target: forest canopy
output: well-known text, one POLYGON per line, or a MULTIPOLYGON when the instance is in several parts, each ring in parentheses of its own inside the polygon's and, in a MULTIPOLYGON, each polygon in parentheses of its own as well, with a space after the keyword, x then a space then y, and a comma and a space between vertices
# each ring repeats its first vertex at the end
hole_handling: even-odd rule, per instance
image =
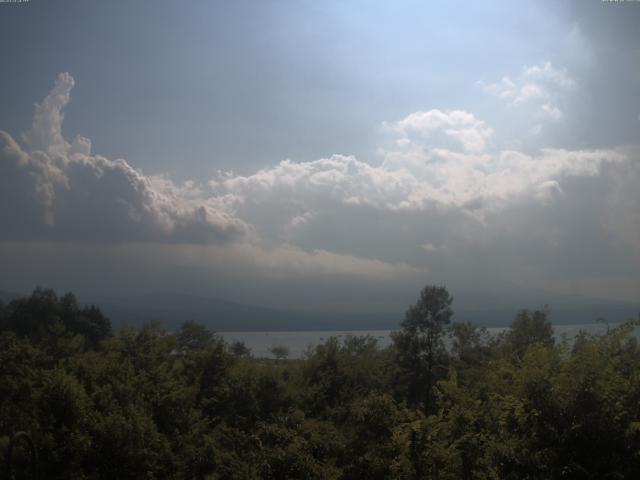
MULTIPOLYGON (((510 328, 496 336, 470 323, 452 323, 453 300, 444 286, 426 286, 408 311, 390 346, 382 349, 372 336, 333 337, 309 350, 303 359, 288 359, 286 345, 273 347, 277 360, 254 358, 243 343, 229 344, 202 325, 188 321, 172 333, 155 324, 115 331, 97 306, 80 306, 72 293, 59 297, 51 290, 37 288, 31 296, 0 305, 0 456, 6 474, 8 446, 15 432, 26 431, 37 447, 40 478, 197 479, 472 479, 635 478, 640 474, 640 350, 634 331, 638 324, 634 319, 600 334, 581 333, 574 339, 554 339, 550 309, 517 312, 510 328)), ((15 449, 11 461, 16 475, 27 468, 24 449, 15 449)))

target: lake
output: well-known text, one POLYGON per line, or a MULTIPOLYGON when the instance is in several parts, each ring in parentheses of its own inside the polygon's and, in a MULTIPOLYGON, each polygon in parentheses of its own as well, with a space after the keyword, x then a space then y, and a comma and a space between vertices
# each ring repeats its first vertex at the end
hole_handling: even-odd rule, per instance
MULTIPOLYGON (((370 335, 377 339, 381 347, 388 346, 391 342, 390 334, 392 330, 365 330, 361 331, 295 331, 273 332, 218 332, 228 342, 243 341, 247 347, 251 349, 252 355, 256 357, 273 357, 269 352, 269 348, 275 346, 287 346, 290 350, 289 358, 301 358, 307 349, 322 343, 332 336, 343 337, 350 335, 370 335)), ((571 338, 575 337, 582 330, 592 333, 606 333, 607 325, 600 323, 590 323, 575 325, 554 325, 554 332, 557 340, 564 334, 571 338)), ((506 329, 505 327, 487 328, 488 333, 496 334, 506 329)), ((611 323, 610 329, 620 324, 611 323)))

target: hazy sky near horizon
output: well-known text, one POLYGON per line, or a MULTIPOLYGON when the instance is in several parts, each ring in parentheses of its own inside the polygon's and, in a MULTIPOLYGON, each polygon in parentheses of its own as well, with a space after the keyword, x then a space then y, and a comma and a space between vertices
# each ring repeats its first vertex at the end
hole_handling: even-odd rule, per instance
POLYGON ((484 2, 256 1, 211 2, 34 0, 18 4, 0 3, 0 49, 3 67, 0 77, 0 289, 26 291, 38 284, 89 294, 116 295, 168 290, 272 305, 360 311, 406 305, 425 283, 445 284, 456 292, 539 290, 638 301, 640 289, 640 2, 484 2))

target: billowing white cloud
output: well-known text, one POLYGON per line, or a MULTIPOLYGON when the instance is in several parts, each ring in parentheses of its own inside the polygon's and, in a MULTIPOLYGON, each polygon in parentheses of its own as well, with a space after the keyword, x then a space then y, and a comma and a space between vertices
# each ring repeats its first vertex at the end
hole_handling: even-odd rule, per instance
POLYGON ((376 166, 350 156, 339 155, 308 162, 284 161, 249 175, 223 175, 211 181, 211 189, 219 195, 237 195, 243 199, 237 214, 254 225, 259 235, 301 247, 309 252, 319 249, 381 260, 396 265, 401 263, 427 269, 429 276, 455 283, 492 281, 530 281, 542 288, 550 272, 569 283, 591 270, 623 271, 630 260, 629 251, 640 254, 640 245, 636 240, 640 231, 634 208, 639 198, 622 180, 632 178, 627 172, 640 158, 636 149, 622 148, 573 150, 558 148, 543 148, 533 155, 514 150, 470 152, 461 143, 449 149, 434 145, 433 137, 451 126, 441 116, 416 114, 391 124, 402 141, 410 130, 424 129, 428 135, 398 142, 394 150, 383 152, 383 161, 376 166), (482 272, 483 279, 469 272, 482 272))
POLYGON ((62 136, 63 109, 70 100, 71 91, 75 84, 73 77, 68 73, 60 73, 52 90, 36 108, 33 119, 32 129, 23 135, 23 140, 29 152, 42 151, 51 156, 65 156, 70 146, 62 136))
MULTIPOLYGON (((485 141, 493 130, 469 112, 432 110, 415 112, 397 121, 384 124, 398 136, 395 149, 385 152, 383 163, 375 166, 351 156, 338 155, 309 162, 284 161, 246 176, 222 173, 204 186, 190 180, 179 186, 166 176, 147 176, 121 159, 111 160, 91 153, 91 141, 79 136, 70 144, 62 137, 63 108, 69 100, 74 81, 69 74, 60 74, 52 91, 37 107, 32 130, 23 135, 24 149, 6 133, 2 133, 2 177, 4 235, 9 237, 90 240, 141 240, 207 243, 249 237, 267 242, 272 247, 291 238, 297 231, 340 208, 371 208, 388 212, 418 212, 453 209, 482 220, 489 212, 506 208, 513 202, 525 199, 546 205, 563 192, 562 183, 568 177, 598 175, 603 165, 628 161, 628 152, 620 150, 583 150, 543 149, 535 156, 512 150, 485 152, 485 141), (437 141, 444 138, 456 141, 447 147, 437 141)), ((564 73, 545 65, 525 69, 523 77, 531 81, 543 79, 565 86, 573 84, 564 73)))
POLYGON ((557 120, 562 119, 563 113, 557 104, 559 95, 575 88, 576 84, 565 69, 556 69, 549 61, 539 65, 525 66, 517 77, 504 76, 499 82, 485 84, 481 83, 485 91, 496 96, 512 106, 533 106, 539 115, 548 119, 557 120))
MULTIPOLYGON (((548 272, 556 272, 556 284, 572 282, 595 269, 609 269, 609 278, 624 270, 630 282, 629 264, 640 257, 640 204, 634 188, 640 177, 638 148, 581 149, 543 148, 532 154, 513 149, 500 150, 491 144, 493 129, 469 111, 419 111, 384 126, 397 137, 391 148, 380 151, 383 159, 375 165, 352 156, 338 155, 307 162, 287 160, 244 176, 225 171, 206 183, 188 181, 178 185, 167 176, 147 176, 121 159, 112 160, 91 153, 91 142, 82 136, 69 143, 62 136, 62 109, 69 100, 73 79, 63 73, 51 94, 37 107, 32 129, 23 136, 22 144, 0 131, 0 240, 19 240, 129 243, 163 245, 177 264, 226 272, 238 267, 249 276, 308 277, 318 274, 345 277, 357 276, 388 281, 402 277, 405 282, 428 278, 441 282, 486 282, 489 277, 507 282, 518 279, 548 280, 548 272)), ((509 101, 550 100, 540 89, 550 82, 568 89, 574 84, 563 72, 546 65, 526 69, 522 75, 531 85, 525 89, 510 79, 504 81, 514 92, 504 94, 509 101)))
POLYGON ((475 118, 473 114, 460 110, 456 110, 444 112, 437 109, 427 111, 419 111, 411 114, 399 121, 384 125, 400 135, 399 144, 406 144, 413 138, 417 137, 422 142, 427 141, 431 144, 435 144, 442 139, 442 134, 459 142, 466 151, 473 152, 480 152, 484 150, 486 140, 494 132, 484 122, 475 118))
POLYGON ((40 234, 44 225, 51 226, 54 222, 54 203, 57 189, 68 188, 68 182, 60 167, 51 162, 45 153, 37 151, 30 155, 24 152, 16 142, 6 132, 0 131, 0 216, 3 226, 2 231, 10 235, 14 231, 34 229, 40 234))
MULTIPOLYGON (((471 154, 438 148, 432 149, 413 143, 396 151, 387 152, 383 163, 379 166, 373 166, 352 156, 335 155, 329 158, 306 162, 281 161, 277 166, 261 170, 248 176, 223 176, 211 182, 212 188, 222 194, 239 196, 243 198, 243 208, 258 208, 262 205, 270 205, 277 200, 283 200, 290 206, 298 206, 311 213, 318 208, 333 208, 340 205, 362 205, 390 211, 399 210, 419 211, 442 206, 465 209, 470 205, 482 205, 486 208, 503 208, 514 197, 528 195, 534 198, 543 190, 555 186, 555 190, 561 190, 559 182, 565 177, 598 175, 602 164, 626 161, 627 156, 620 150, 581 150, 543 149, 539 155, 532 156, 516 151, 504 151, 493 154, 471 154)), ((299 218, 297 214, 287 221, 299 218)))
POLYGON ((123 241, 140 240, 196 243, 222 242, 250 234, 252 228, 234 216, 236 199, 231 195, 204 198, 194 184, 176 185, 167 178, 147 176, 121 159, 113 160, 97 155, 91 155, 91 141, 79 136, 70 145, 62 136, 63 107, 69 102, 74 80, 68 73, 58 75, 53 91, 36 108, 32 129, 23 135, 23 147, 5 132, 0 132, 0 222, 3 226, 0 234, 3 238, 109 241, 123 241))

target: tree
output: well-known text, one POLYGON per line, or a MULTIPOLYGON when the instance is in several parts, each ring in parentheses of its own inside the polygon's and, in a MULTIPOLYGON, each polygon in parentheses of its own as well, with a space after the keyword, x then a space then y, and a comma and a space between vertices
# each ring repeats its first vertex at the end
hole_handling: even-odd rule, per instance
POLYGON ((548 318, 551 312, 546 305, 543 309, 532 312, 525 310, 520 311, 512 323, 511 327, 506 336, 508 344, 512 347, 518 358, 522 358, 529 346, 534 343, 540 343, 551 348, 555 342, 553 335, 553 328, 551 323, 548 318))
POLYGON ((8 329, 14 331, 17 335, 30 338, 33 341, 38 342, 50 336, 49 329, 55 324, 61 322, 60 313, 60 305, 57 296, 53 290, 36 287, 30 297, 16 299, 10 303, 7 324, 8 329))
POLYGON ((268 351, 278 360, 282 360, 286 359, 289 355, 290 351, 289 347, 281 345, 277 345, 269 348, 268 351))
POLYGON ((243 358, 247 358, 251 356, 251 348, 247 347, 244 341, 237 340, 231 343, 229 348, 232 354, 237 357, 243 358))
POLYGON ((406 379, 408 388, 407 396, 411 404, 423 403, 425 410, 432 409, 433 405, 432 389, 436 379, 436 370, 441 367, 446 356, 443 340, 446 325, 450 323, 453 312, 450 307, 453 300, 445 287, 441 286, 425 286, 420 293, 417 303, 409 308, 401 325, 402 331, 392 333, 392 338, 396 351, 396 359, 401 372, 406 379))
POLYGON ((80 335, 84 340, 80 339, 80 344, 85 344, 85 348, 91 348, 96 349, 102 341, 111 335, 111 324, 109 319, 103 315, 99 308, 93 305, 80 308, 75 296, 70 292, 59 298, 53 290, 37 287, 29 297, 21 298, 12 301, 5 309, 4 320, 0 319, 0 328, 13 331, 20 336, 27 337, 36 343, 43 342, 55 343, 62 336, 74 337, 80 335))
POLYGON ((103 315, 100 309, 94 305, 87 306, 80 308, 74 294, 68 293, 60 297, 59 301, 62 323, 67 330, 75 334, 80 334, 84 336, 89 346, 94 349, 98 347, 101 341, 111 335, 111 324, 109 319, 103 315))
POLYGON ((488 353, 489 335, 485 327, 478 327, 469 322, 454 322, 449 329, 449 335, 451 339, 451 351, 454 357, 464 365, 466 366, 479 365, 488 353))
POLYGON ((314 348, 309 354, 302 370, 309 411, 317 413, 341 408, 348 404, 352 399, 377 390, 383 390, 387 367, 387 356, 378 350, 378 344, 376 339, 370 335, 358 336, 348 335, 343 339, 333 336, 314 348))
POLYGON ((177 333, 177 339, 179 347, 183 352, 190 351, 204 350, 212 345, 214 338, 213 334, 203 325, 193 321, 186 321, 181 326, 177 333))
POLYGON ((5 305, 3 301, 0 299, 0 332, 5 331, 7 328, 7 319, 8 313, 5 305))

